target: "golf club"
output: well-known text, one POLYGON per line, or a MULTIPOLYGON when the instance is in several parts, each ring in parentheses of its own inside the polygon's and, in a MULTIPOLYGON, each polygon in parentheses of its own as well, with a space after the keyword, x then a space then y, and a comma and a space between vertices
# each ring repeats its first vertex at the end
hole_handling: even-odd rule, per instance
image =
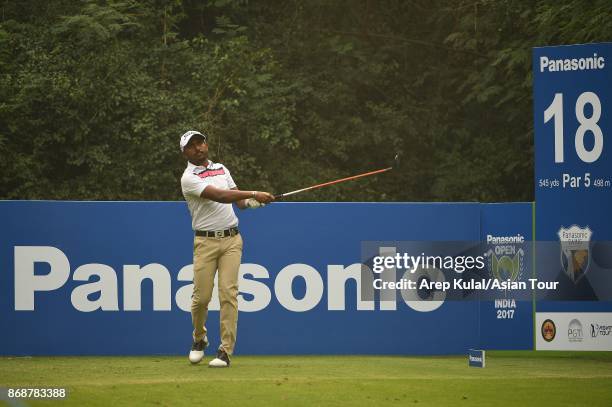
POLYGON ((369 176, 383 173, 399 167, 399 154, 396 154, 393 161, 392 165, 389 167, 360 174, 340 179, 319 184, 296 190, 281 194, 275 195, 275 199, 278 200, 288 196, 311 190, 312 190, 336 184, 369 176))

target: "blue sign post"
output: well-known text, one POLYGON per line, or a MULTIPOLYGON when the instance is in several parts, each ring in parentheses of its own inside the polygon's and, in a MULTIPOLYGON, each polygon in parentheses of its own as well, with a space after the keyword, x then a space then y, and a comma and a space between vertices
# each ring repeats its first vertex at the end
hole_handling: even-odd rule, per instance
MULTIPOLYGON (((536 305, 538 312, 557 312, 612 311, 612 274, 608 242, 612 234, 612 218, 609 211, 612 206, 612 92, 612 43, 533 48, 533 77, 534 99, 536 231, 537 243, 536 270, 540 279, 559 282, 559 287, 536 305)), ((536 335, 536 344, 542 343, 543 348, 550 349, 556 345, 536 335)), ((584 350, 591 348, 585 340, 584 350)), ((540 326, 536 326, 534 331, 541 332, 540 326)))

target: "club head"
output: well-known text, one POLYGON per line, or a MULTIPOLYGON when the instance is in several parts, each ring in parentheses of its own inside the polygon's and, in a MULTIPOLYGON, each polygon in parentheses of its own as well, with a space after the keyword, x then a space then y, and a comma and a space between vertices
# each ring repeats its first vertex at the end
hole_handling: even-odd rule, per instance
POLYGON ((392 163, 392 168, 394 169, 398 169, 400 166, 400 155, 401 154, 397 153, 394 158, 393 162, 392 163))

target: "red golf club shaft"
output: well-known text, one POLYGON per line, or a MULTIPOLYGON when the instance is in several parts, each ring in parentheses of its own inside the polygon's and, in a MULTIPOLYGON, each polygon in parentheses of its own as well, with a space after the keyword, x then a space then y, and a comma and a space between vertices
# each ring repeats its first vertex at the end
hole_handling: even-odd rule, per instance
POLYGON ((319 188, 335 184, 360 178, 377 174, 383 173, 392 169, 394 167, 390 167, 381 169, 361 174, 340 179, 332 181, 319 184, 305 188, 277 195, 275 195, 275 198, 278 199, 295 194, 302 192, 319 188))

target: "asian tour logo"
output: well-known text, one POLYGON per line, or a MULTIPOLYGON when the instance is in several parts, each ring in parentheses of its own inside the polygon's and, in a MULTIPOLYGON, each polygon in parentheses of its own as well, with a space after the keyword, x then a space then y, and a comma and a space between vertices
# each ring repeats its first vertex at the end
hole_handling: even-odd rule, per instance
POLYGON ((519 234, 514 236, 507 236, 499 237, 487 235, 487 243, 490 248, 487 254, 489 262, 488 266, 491 273, 492 277, 499 281, 516 281, 521 278, 525 268, 524 251, 521 246, 524 242, 524 237, 519 234))
POLYGON ((596 338, 599 336, 605 336, 607 337, 612 334, 612 325, 606 325, 594 323, 592 323, 591 326, 591 336, 592 338, 596 338))
POLYGON ((590 261, 590 243, 592 232, 589 227, 582 228, 576 225, 567 228, 561 227, 558 234, 561 244, 560 258, 562 267, 565 273, 574 284, 577 284, 584 276, 588 270, 590 261))

